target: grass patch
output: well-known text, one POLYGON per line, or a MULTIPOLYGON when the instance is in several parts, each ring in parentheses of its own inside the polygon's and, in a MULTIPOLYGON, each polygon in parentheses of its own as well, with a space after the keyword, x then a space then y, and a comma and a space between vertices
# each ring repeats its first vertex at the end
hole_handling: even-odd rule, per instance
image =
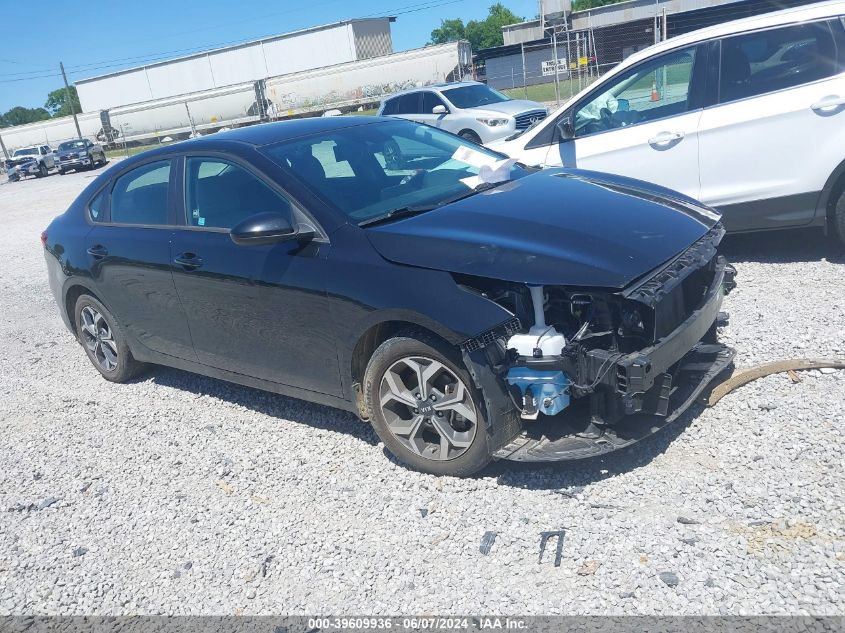
MULTIPOLYGON (((548 102, 556 100, 555 85, 553 81, 549 83, 500 90, 514 99, 526 99, 541 102, 548 102)), ((578 93, 582 89, 594 81, 597 77, 586 77, 581 79, 580 87, 577 79, 561 79, 559 83, 560 85, 560 95, 561 103, 578 93)))

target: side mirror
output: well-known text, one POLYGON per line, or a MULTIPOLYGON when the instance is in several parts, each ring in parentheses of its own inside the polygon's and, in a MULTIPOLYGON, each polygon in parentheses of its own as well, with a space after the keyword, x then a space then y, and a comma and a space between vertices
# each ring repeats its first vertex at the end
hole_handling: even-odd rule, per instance
POLYGON ((562 141, 574 138, 574 127, 572 123, 571 116, 567 115, 562 118, 555 124, 562 141))
POLYGON ((446 114, 448 113, 447 109, 444 105, 440 104, 442 105, 437 105, 432 109, 432 113, 437 115, 446 114))
POLYGON ((288 215, 271 211, 270 213, 260 213, 249 217, 238 224, 230 230, 230 236, 233 242, 241 246, 256 245, 263 245, 292 240, 308 241, 314 237, 314 230, 296 230, 288 215))

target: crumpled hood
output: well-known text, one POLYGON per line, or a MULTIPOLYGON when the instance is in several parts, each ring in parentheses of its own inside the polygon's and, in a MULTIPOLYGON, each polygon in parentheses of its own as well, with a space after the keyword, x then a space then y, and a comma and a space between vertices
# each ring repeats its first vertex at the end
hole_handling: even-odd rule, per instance
POLYGON ((497 188, 420 215, 365 229, 372 245, 385 258, 396 263, 503 280, 536 284, 613 288, 620 289, 679 254, 702 236, 719 221, 719 213, 681 194, 643 182, 622 177, 579 170, 548 169, 501 185, 497 188))

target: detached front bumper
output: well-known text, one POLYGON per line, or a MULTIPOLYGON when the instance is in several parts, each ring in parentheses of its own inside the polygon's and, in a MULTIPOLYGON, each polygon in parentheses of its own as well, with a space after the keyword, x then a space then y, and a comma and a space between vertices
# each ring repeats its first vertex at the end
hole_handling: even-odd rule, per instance
POLYGON ((715 327, 725 293, 733 288, 735 271, 721 256, 713 259, 713 276, 701 303, 677 328, 653 345, 637 352, 625 355, 600 349, 590 350, 584 360, 584 383, 593 386, 594 390, 560 415, 543 419, 531 425, 494 454, 496 458, 520 461, 554 461, 585 458, 623 448, 656 432, 676 419, 702 396, 717 376, 731 365, 735 354, 734 350, 715 341, 715 327))

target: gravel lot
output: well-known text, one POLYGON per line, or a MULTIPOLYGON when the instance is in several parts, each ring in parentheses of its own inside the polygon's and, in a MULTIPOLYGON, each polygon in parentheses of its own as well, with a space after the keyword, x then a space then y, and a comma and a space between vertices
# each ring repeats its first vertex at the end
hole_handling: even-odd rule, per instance
MULTIPOLYGON (((845 433, 845 371, 804 372, 796 385, 785 375, 770 376, 733 392, 712 409, 695 411, 650 441, 603 459, 545 467, 496 463, 477 478, 461 480, 416 474, 389 460, 372 431, 349 414, 161 367, 124 386, 103 381, 62 324, 48 287, 38 234, 96 174, 84 173, 0 185, 0 281, 6 306, 0 313, 0 423, 5 431, 0 452, 0 613, 28 614, 439 613, 664 614, 845 613, 845 478, 841 448, 845 433), (554 567, 554 538, 538 564, 541 531, 565 529, 561 565, 554 567), (497 533, 488 555, 478 549, 487 531, 497 533)), ((740 367, 790 357, 845 357, 845 258, 817 234, 797 232, 730 239, 725 249, 739 270, 739 287, 726 301, 732 320, 723 337, 737 348, 740 367)))

